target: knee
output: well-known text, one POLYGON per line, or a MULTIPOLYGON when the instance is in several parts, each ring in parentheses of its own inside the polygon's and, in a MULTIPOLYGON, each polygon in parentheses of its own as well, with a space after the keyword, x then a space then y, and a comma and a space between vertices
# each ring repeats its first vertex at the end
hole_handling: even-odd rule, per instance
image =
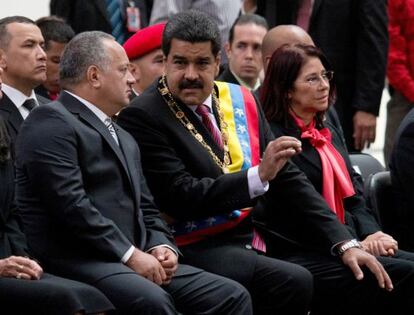
POLYGON ((289 280, 288 278, 289 286, 291 289, 292 295, 295 295, 298 301, 302 303, 304 302, 307 304, 309 304, 312 298, 314 285, 313 281, 313 277, 311 273, 306 269, 300 266, 297 266, 294 271, 290 275, 289 280))
POLYGON ((138 296, 130 305, 126 314, 141 314, 139 315, 146 314, 156 315, 159 314, 175 314, 176 312, 173 299, 169 294, 160 287, 156 289, 153 288, 144 292, 138 296))

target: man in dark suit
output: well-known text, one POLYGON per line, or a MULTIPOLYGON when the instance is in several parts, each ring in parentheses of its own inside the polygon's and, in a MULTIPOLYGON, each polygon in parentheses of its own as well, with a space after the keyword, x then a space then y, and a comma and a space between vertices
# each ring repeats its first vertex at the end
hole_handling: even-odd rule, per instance
POLYGON ((28 116, 31 109, 39 104, 48 102, 48 100, 34 93, 34 88, 42 83, 46 81, 46 55, 42 47, 44 43, 43 37, 40 30, 33 21, 27 18, 18 16, 13 16, 4 18, 0 20, 0 66, 4 69, 2 89, 3 97, 0 101, 0 114, 5 119, 12 142, 12 147, 18 133, 20 126, 24 119, 28 116))
POLYGON ((60 78, 63 90, 58 100, 35 109, 22 126, 16 148, 17 198, 29 244, 35 257, 47 268, 57 274, 89 283, 103 291, 121 314, 176 314, 177 310, 184 313, 201 314, 251 314, 250 298, 246 290, 235 282, 189 266, 178 264, 178 251, 167 228, 154 205, 141 170, 139 149, 131 136, 113 123, 110 118, 129 102, 129 97, 134 79, 128 69, 129 62, 124 50, 111 35, 96 31, 79 34, 65 47, 60 66, 60 78))
MULTIPOLYGON (((119 114, 119 123, 133 135, 142 149, 144 171, 157 203, 174 229, 176 239, 187 262, 238 281, 250 289, 257 311, 267 314, 305 314, 311 289, 308 276, 299 266, 259 254, 252 247, 265 251, 267 247, 253 231, 249 208, 255 206, 267 189, 273 191, 269 197, 283 207, 266 208, 268 212, 281 216, 279 232, 275 232, 285 242, 279 251, 287 258, 291 249, 311 248, 316 258, 308 257, 309 265, 320 271, 320 282, 332 285, 351 308, 364 303, 370 305, 379 292, 370 272, 366 272, 365 281, 359 282, 363 276, 360 266, 366 266, 373 271, 381 287, 391 288, 389 277, 375 257, 362 251, 357 243, 343 226, 299 170, 287 160, 302 149, 299 141, 290 137, 282 137, 274 140, 260 108, 251 93, 237 85, 213 81, 219 66, 220 41, 217 26, 203 13, 191 11, 180 13, 170 19, 166 26, 163 37, 163 51, 166 57, 166 74, 119 114), (319 264, 319 250, 329 263, 319 264), (306 230, 298 230, 295 225, 306 221, 306 230), (343 253, 339 259, 330 254, 341 249, 343 253), (208 115, 203 111, 205 107, 210 109, 208 115)), ((316 297, 322 307, 324 295, 316 297)), ((324 308, 330 313, 333 308, 324 308)))
POLYGON ((257 0, 257 13, 265 17, 271 27, 283 24, 299 24, 309 32, 317 47, 321 49, 328 58, 332 65, 335 72, 337 87, 337 99, 335 106, 340 119, 349 151, 360 151, 375 140, 376 117, 378 113, 384 84, 387 56, 388 41, 386 0, 363 0, 359 1, 349 0, 342 1, 332 0, 315 0, 310 4, 311 0, 257 0))
POLYGON ((402 121, 397 131, 391 156, 390 163, 390 170, 396 208, 396 216, 399 228, 395 230, 398 240, 400 240, 402 248, 414 251, 414 245, 414 198, 412 188, 412 184, 414 180, 413 158, 414 140, 414 112, 412 109, 402 121))
POLYGON ((50 11, 52 15, 56 15, 64 18, 68 24, 72 26, 76 33, 93 30, 99 30, 114 35, 119 43, 122 43, 140 29, 147 26, 152 5, 152 0, 90 0, 86 1, 80 0, 50 0, 50 11), (120 24, 115 26, 114 21, 120 24))
POLYGON ((268 27, 266 20, 262 17, 254 14, 244 14, 237 18, 230 30, 229 37, 229 42, 224 45, 228 60, 228 67, 219 75, 218 80, 241 85, 250 90, 256 90, 260 85, 260 75, 263 70, 261 46, 263 39, 267 31, 268 27))

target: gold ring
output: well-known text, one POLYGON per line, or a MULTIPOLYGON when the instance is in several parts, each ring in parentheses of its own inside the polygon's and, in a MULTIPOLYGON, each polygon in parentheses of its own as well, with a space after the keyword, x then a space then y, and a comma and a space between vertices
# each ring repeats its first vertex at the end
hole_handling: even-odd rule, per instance
POLYGON ((22 274, 20 273, 19 273, 16 275, 16 279, 21 279, 22 278, 22 274))
POLYGON ((22 271, 24 267, 23 265, 19 265, 18 268, 19 271, 22 271))

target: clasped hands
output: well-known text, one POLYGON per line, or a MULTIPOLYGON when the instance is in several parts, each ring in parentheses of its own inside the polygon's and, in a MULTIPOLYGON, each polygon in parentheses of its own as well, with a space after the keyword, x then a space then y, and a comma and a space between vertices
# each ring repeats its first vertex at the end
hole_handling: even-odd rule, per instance
POLYGON ((133 254, 127 262, 126 265, 135 271, 135 272, 149 280, 159 285, 166 285, 170 283, 178 267, 178 257, 170 248, 163 246, 155 248, 148 253, 147 253, 135 248, 133 254))
POLYGON ((40 279, 41 275, 43 274, 43 270, 37 262, 31 259, 25 257, 17 256, 11 256, 4 259, 0 259, 0 277, 8 277, 20 279, 31 280, 36 280, 40 279))

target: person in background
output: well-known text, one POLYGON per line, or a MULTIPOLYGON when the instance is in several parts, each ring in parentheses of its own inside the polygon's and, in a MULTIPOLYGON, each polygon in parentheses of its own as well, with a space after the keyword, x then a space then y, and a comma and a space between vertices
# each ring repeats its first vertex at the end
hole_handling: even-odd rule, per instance
POLYGON ((360 151, 375 141, 376 129, 376 117, 378 116, 385 79, 388 45, 388 33, 387 29, 388 21, 385 0, 322 0, 256 0, 257 6, 256 14, 264 16, 271 27, 283 24, 296 24, 309 33, 317 47, 321 49, 331 63, 337 79, 337 99, 334 105, 340 120, 349 152, 360 151))
POLYGON ((268 28, 266 20, 262 17, 254 14, 246 14, 238 17, 230 29, 229 40, 225 45, 225 49, 228 60, 228 67, 220 75, 217 80, 241 85, 252 91, 257 89, 261 85, 260 76, 263 70, 262 57, 262 42, 268 28))
MULTIPOLYGON (((262 106, 275 137, 290 136, 302 141, 302 151, 291 159, 304 173, 341 223, 348 229, 357 244, 365 251, 377 257, 388 272, 395 285, 393 293, 384 295, 383 301, 371 304, 359 296, 353 296, 353 292, 338 280, 342 273, 331 257, 321 255, 317 264, 311 265, 306 253, 298 250, 298 255, 289 257, 290 261, 312 268, 315 281, 315 298, 323 298, 324 303, 316 304, 317 307, 330 305, 337 308, 336 314, 377 314, 385 304, 388 314, 404 314, 413 312, 414 303, 409 295, 414 287, 414 254, 399 250, 397 241, 391 236, 382 232, 373 214, 365 203, 361 178, 352 168, 346 148, 339 131, 329 121, 325 120, 325 114, 335 98, 335 87, 332 68, 320 50, 311 45, 298 45, 285 45, 275 51, 270 61, 261 93, 262 106)), ((269 248, 268 255, 279 257, 280 248, 272 242, 272 235, 267 233, 269 248)), ((272 225, 271 221, 259 221, 263 224, 272 225)), ((319 220, 320 226, 326 225, 325 221, 319 220)), ((323 313, 329 312, 329 306, 323 313)), ((318 244, 313 244, 316 249, 318 244)), ((319 314, 316 307, 315 312, 319 314)))
POLYGON ((62 19, 55 16, 49 16, 38 19, 35 23, 40 28, 44 41, 44 50, 46 54, 46 81, 37 87, 35 88, 35 92, 39 95, 51 100, 55 100, 60 92, 59 75, 59 65, 61 56, 66 45, 75 35, 73 29, 62 19))
POLYGON ((385 165, 388 167, 396 132, 401 122, 408 112, 413 108, 414 100, 414 38, 412 37, 414 28, 414 0, 388 0, 388 11, 389 23, 388 27, 390 44, 389 48, 387 70, 387 77, 390 85, 393 91, 391 98, 387 105, 387 112, 384 149, 384 155, 385 165))
MULTIPOLYGON (((228 38, 230 29, 234 22, 240 14, 243 6, 243 0, 225 0, 227 1, 219 0, 153 0, 153 8, 151 13, 150 24, 154 24, 167 21, 171 17, 177 13, 192 9, 201 11, 209 15, 214 21, 218 25, 223 47, 228 40, 228 38)), ((225 65, 227 58, 224 49, 221 53, 221 62, 225 65)))
POLYGON ((131 100, 136 96, 142 93, 154 80, 162 75, 164 70, 164 57, 161 48, 162 33, 163 33, 165 26, 164 22, 156 25, 149 26, 140 30, 128 39, 123 46, 130 61, 130 70, 136 81, 133 86, 133 93, 131 100))
POLYGON ((6 123, 11 141, 12 151, 14 155, 14 144, 22 122, 26 119, 32 109, 40 104, 46 104, 49 100, 35 93, 34 88, 46 81, 46 55, 43 49, 44 40, 40 30, 33 20, 20 16, 12 16, 0 19, 0 65, 3 69, 3 83, 1 88, 3 96, 0 100, 0 115, 2 115, 6 123))
POLYGON ((77 34, 84 31, 99 30, 113 35, 121 45, 131 36, 140 29, 147 26, 152 6, 152 0, 90 0, 86 1, 80 0, 50 0, 50 14, 62 17, 74 30, 77 34))

